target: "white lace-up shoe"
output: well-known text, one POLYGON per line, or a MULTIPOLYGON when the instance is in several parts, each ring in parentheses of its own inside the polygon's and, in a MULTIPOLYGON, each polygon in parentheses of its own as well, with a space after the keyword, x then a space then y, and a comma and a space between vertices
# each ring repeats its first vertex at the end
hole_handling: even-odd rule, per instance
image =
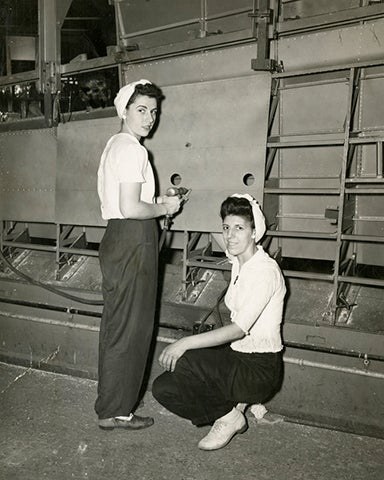
POLYGON ((210 431, 198 444, 198 448, 204 450, 216 450, 225 447, 231 440, 236 434, 244 433, 247 429, 247 424, 246 420, 244 416, 241 412, 237 412, 240 413, 234 421, 228 421, 221 418, 215 421, 210 431))

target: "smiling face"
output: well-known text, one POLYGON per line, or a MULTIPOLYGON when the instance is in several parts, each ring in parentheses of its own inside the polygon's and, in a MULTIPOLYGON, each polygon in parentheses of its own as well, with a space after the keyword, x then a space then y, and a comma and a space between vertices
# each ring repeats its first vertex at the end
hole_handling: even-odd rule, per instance
POLYGON ((254 240, 255 236, 255 229, 253 229, 251 224, 248 220, 241 216, 233 215, 227 215, 224 219, 222 225, 223 236, 226 247, 230 254, 237 257, 240 263, 243 264, 253 256, 257 248, 254 240))
POLYGON ((123 118, 123 131, 127 132, 133 135, 138 139, 148 136, 155 122, 157 115, 157 99, 144 95, 138 95, 134 101, 129 105, 125 112, 125 118, 123 118))

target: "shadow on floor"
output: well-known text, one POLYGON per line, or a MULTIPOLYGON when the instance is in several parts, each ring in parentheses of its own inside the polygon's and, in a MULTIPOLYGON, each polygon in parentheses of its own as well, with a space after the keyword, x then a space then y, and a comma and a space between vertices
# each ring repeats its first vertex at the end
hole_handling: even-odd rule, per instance
POLYGON ((161 407, 148 392, 139 414, 155 416, 155 425, 148 429, 136 432, 117 431, 107 432, 99 430, 93 408, 97 385, 95 381, 56 374, 0 363, 0 480, 64 480, 79 479, 100 480, 104 479, 123 480, 300 480, 382 480, 384 476, 384 440, 300 425, 282 421, 274 423, 260 423, 248 412, 249 428, 247 432, 234 438, 226 448, 213 452, 198 451, 197 443, 208 431, 210 427, 196 428, 187 421, 171 414, 161 407))

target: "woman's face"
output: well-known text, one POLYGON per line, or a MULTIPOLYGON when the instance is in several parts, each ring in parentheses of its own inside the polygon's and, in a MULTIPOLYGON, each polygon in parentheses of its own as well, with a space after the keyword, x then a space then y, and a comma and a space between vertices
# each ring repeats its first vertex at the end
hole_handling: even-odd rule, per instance
POLYGON ((157 115, 157 99, 143 95, 138 95, 134 101, 126 110, 124 121, 124 129, 133 135, 138 139, 148 136, 155 122, 157 115))
POLYGON ((255 237, 255 229, 253 229, 250 222, 242 216, 233 215, 229 215, 224 218, 222 226, 224 241, 227 249, 230 254, 239 257, 239 260, 246 261, 255 254, 256 247, 254 239, 255 237))

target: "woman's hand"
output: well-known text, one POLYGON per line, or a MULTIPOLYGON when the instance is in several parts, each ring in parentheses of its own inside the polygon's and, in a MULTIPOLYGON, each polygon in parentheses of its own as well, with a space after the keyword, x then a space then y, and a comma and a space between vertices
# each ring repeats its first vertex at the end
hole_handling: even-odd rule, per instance
POLYGON ((173 372, 175 368, 177 361, 185 352, 187 350, 186 345, 185 339, 180 339, 174 343, 166 346, 160 355, 159 360, 160 365, 166 370, 173 372))
POLYGON ((173 372, 179 358, 188 350, 202 348, 206 348, 226 344, 244 337, 245 333, 234 323, 206 332, 196 335, 192 335, 184 337, 174 343, 169 345, 164 349, 159 358, 159 362, 162 367, 167 370, 173 372))
POLYGON ((164 195, 162 198, 162 203, 165 207, 167 211, 166 215, 172 215, 174 214, 180 209, 182 201, 178 196, 170 196, 164 195))

